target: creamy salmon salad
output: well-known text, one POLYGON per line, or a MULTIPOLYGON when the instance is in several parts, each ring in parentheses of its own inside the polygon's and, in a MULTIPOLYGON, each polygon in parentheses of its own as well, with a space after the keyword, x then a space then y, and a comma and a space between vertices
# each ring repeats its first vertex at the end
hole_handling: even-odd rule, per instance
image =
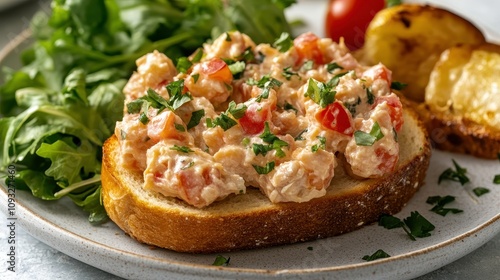
POLYGON ((381 64, 370 66, 361 65, 343 44, 308 33, 302 34, 293 39, 285 33, 272 44, 255 44, 247 35, 237 32, 227 32, 201 48, 189 57, 179 59, 176 64, 164 54, 156 51, 145 55, 136 61, 137 69, 123 89, 126 97, 124 118, 116 124, 115 134, 120 141, 121 167, 143 173, 144 179, 143 188, 170 197, 176 197, 200 209, 231 195, 245 194, 247 188, 259 188, 273 203, 286 202, 305 202, 325 195, 328 188, 334 188, 335 169, 340 161, 344 162, 352 176, 363 178, 380 178, 393 171, 398 161, 399 149, 397 134, 403 126, 402 104, 391 88, 391 71, 381 64))

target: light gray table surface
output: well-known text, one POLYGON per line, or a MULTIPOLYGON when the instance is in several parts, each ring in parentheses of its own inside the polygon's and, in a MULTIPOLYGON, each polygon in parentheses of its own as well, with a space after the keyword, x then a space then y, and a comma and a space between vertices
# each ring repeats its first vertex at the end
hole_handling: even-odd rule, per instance
MULTIPOLYGON (((1 252, 0 279, 63 279, 67 280, 76 279, 122 279, 120 278, 76 260, 48 246, 34 238, 21 228, 16 228, 17 254, 19 261, 16 273, 8 272, 6 261, 8 230, 4 223, 8 218, 0 211, 0 220, 2 224, 0 228, 0 244, 1 252)), ((473 252, 452 263, 416 279, 420 280, 445 279, 467 280, 474 279, 500 279, 500 234, 473 252)), ((47 10, 49 6, 47 1, 38 0, 25 2, 0 13, 0 48, 4 46, 24 29, 28 27, 32 15, 38 10, 47 10)), ((484 21, 499 20, 485 17, 484 21)), ((497 11, 496 16, 499 16, 497 11)))

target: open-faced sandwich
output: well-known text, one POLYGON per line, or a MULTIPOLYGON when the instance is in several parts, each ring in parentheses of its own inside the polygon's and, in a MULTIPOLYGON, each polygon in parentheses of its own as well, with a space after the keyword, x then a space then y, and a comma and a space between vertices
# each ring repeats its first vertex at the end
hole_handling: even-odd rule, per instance
POLYGON ((109 217, 129 235, 141 242, 182 252, 218 252, 285 244, 328 237, 348 232, 378 220, 381 214, 396 214, 423 184, 430 157, 430 146, 426 131, 412 110, 403 106, 401 101, 391 88, 393 73, 383 65, 365 66, 360 64, 343 44, 320 38, 311 33, 302 34, 293 40, 285 33, 275 44, 255 44, 246 34, 231 32, 224 34, 186 59, 180 59, 176 66, 167 56, 158 52, 149 53, 137 61, 137 69, 125 87, 125 116, 117 123, 115 133, 104 145, 102 173, 102 199, 109 217))

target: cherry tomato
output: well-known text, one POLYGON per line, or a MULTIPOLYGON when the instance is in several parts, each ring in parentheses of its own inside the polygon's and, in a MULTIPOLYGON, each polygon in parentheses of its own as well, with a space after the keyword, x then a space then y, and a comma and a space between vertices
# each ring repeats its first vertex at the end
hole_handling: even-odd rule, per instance
POLYGON ((320 50, 317 43, 319 39, 315 34, 308 32, 309 33, 304 33, 295 38, 293 43, 296 50, 299 56, 297 64, 299 64, 305 60, 311 60, 318 64, 323 64, 324 62, 323 55, 320 50))
POLYGON ((338 42, 342 36, 346 45, 350 50, 355 50, 363 46, 366 29, 376 13, 385 7, 385 0, 372 0, 368 1, 364 0, 330 0, 327 7, 327 11, 325 23, 325 35, 338 42))
POLYGON ((226 83, 231 83, 231 82, 233 78, 232 74, 227 64, 222 60, 218 58, 213 59, 202 63, 201 68, 201 73, 207 75, 209 78, 225 82, 226 83))
POLYGON ((254 135, 260 133, 264 130, 265 126, 265 122, 267 119, 269 112, 269 110, 263 107, 258 103, 251 103, 248 107, 243 117, 239 119, 239 123, 245 133, 250 135, 254 135))
POLYGON ((315 116, 318 121, 323 126, 328 129, 347 135, 351 136, 353 133, 353 121, 350 113, 340 102, 336 101, 327 106, 327 107, 318 112, 315 116))
POLYGON ((396 131, 400 131, 404 122, 403 117, 403 111, 402 104, 400 100, 396 95, 392 94, 392 95, 385 96, 381 96, 375 99, 374 107, 386 101, 389 108, 389 112, 393 126, 396 131))

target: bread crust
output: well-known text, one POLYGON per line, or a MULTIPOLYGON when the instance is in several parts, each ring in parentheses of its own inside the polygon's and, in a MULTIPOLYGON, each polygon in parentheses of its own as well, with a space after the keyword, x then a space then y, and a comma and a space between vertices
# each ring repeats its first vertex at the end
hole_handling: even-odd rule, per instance
POLYGON ((496 159, 500 151, 500 131, 487 126, 481 125, 475 122, 461 116, 454 115, 449 112, 436 112, 431 110, 427 104, 423 103, 418 104, 416 103, 412 105, 416 110, 424 122, 429 134, 431 140, 432 146, 438 149, 451 152, 465 154, 488 159, 496 159))
POLYGON ((142 174, 129 172, 118 165, 119 147, 119 140, 114 136, 107 140, 103 149, 102 184, 102 197, 104 206, 110 218, 125 232, 140 242, 181 252, 202 253, 223 252, 288 244, 329 237, 352 231, 378 220, 380 214, 394 214, 400 211, 407 202, 423 184, 428 166, 431 153, 430 143, 425 129, 413 110, 404 110, 405 124, 399 137, 402 153, 396 171, 384 178, 360 180, 348 177, 340 167, 335 170, 336 175, 326 195, 303 203, 272 203, 257 189, 249 189, 246 194, 229 197, 202 209, 192 207, 175 198, 169 198, 142 190, 142 174))

